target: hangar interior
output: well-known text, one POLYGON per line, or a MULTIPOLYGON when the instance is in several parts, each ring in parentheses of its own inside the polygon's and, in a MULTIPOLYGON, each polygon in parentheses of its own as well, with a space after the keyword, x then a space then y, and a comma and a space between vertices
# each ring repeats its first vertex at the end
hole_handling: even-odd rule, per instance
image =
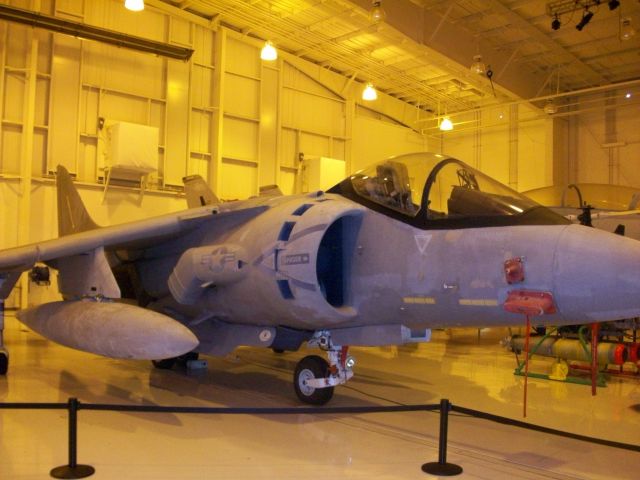
MULTIPOLYGON (((437 0, 146 0, 143 12, 128 11, 121 0, 4 0, 0 2, 0 210, 2 249, 57 237, 54 171, 61 164, 70 171, 94 221, 105 226, 185 209, 183 176, 201 174, 223 202, 258 195, 262 186, 276 185, 286 194, 326 189, 338 179, 392 155, 426 150, 454 156, 519 191, 579 183, 598 183, 640 188, 640 116, 640 5, 639 1, 437 0), (83 25, 110 31, 111 42, 86 39, 83 25), (259 58, 266 40, 278 49, 276 61, 259 58), (74 36, 56 32, 54 18, 78 28, 74 36), (369 82, 377 89, 377 100, 363 100, 362 91, 369 82), (382 20, 371 19, 376 2, 386 11, 382 20), (439 129, 445 117, 453 123, 452 131, 439 129), (38 25, 23 12, 39 12, 38 25), (19 9, 30 24, 15 19, 19 9), (578 30, 588 11, 594 16, 578 30), (469 68, 480 61, 479 73, 469 68)), ((435 455, 437 420, 427 418, 424 431, 415 427, 414 416, 314 419, 308 417, 220 419, 174 416, 99 417, 87 413, 87 435, 96 442, 80 455, 94 458, 105 478, 127 478, 126 469, 135 471, 130 478, 160 478, 158 468, 179 478, 236 477, 318 478, 333 474, 387 478, 425 478, 418 465, 435 455), (291 442, 294 460, 271 444, 291 442), (274 432, 266 448, 256 430, 274 432), (118 460, 106 454, 116 445, 124 457, 118 460), (138 444, 156 445, 142 457, 138 444), (165 459, 175 453, 181 461, 165 459)), ((209 372, 193 376, 153 371, 145 364, 102 359, 55 346, 7 318, 7 344, 14 349, 11 375, 0 380, 1 401, 65 401, 70 395, 93 400, 236 406, 295 404, 293 397, 282 393, 286 370, 297 356, 243 349, 223 360, 211 359, 209 372)), ((498 330, 437 332, 433 342, 416 349, 375 349, 359 353, 365 378, 337 399, 337 403, 432 402, 445 395, 468 406, 518 418, 520 414, 522 380, 512 375, 512 357, 497 343, 509 332, 498 330)), ((451 450, 458 463, 466 460, 468 478, 535 478, 613 478, 634 478, 640 466, 638 454, 523 434, 522 446, 509 445, 514 431, 457 419, 459 432, 451 450), (482 449, 488 437, 496 441, 482 449)), ((583 385, 533 383, 531 421, 584 434, 638 444, 640 392, 637 378, 615 379, 594 398, 583 385)), ((37 478, 65 458, 59 436, 65 425, 61 414, 1 412, 0 478, 37 478), (36 425, 57 423, 43 433, 36 425)), ((22 308, 57 296, 55 287, 37 287, 25 277, 5 304, 8 309, 22 308)))

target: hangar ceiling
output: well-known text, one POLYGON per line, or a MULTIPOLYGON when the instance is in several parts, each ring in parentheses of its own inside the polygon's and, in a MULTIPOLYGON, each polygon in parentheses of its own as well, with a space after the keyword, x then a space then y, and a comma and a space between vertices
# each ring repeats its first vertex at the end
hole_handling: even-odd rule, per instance
POLYGON ((374 23, 369 19, 372 0, 147 0, 147 5, 176 13, 187 12, 254 37, 272 40, 278 48, 362 82, 372 82, 380 91, 429 111, 454 113, 505 102, 544 97, 561 93, 598 90, 623 86, 637 87, 640 82, 640 33, 627 40, 621 38, 621 21, 628 19, 632 28, 640 28, 640 1, 622 0, 616 9, 610 10, 607 0, 575 0, 546 2, 539 0, 385 0, 381 2, 386 14, 385 21, 374 23), (548 3, 578 6, 576 10, 559 16, 561 27, 553 31, 546 9, 548 3), (487 77, 469 71, 474 56, 479 54, 492 72, 493 86, 487 77), (585 12, 585 4, 594 15, 581 32, 574 28, 585 12))

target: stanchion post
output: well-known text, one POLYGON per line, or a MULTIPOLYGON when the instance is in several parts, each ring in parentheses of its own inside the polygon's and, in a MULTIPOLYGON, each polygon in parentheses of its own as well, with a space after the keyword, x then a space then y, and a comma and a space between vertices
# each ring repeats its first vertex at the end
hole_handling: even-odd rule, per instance
POLYGON ((448 420, 448 413, 451 407, 451 405, 448 399, 442 399, 440 403, 440 420, 439 443, 438 462, 430 462, 422 465, 422 471, 429 474, 440 476, 452 476, 461 474, 463 470, 459 465, 446 462, 447 452, 448 420))
POLYGON ((68 458, 69 462, 68 465, 57 467, 51 470, 50 475, 55 478, 62 479, 78 479, 87 477, 95 473, 95 469, 91 466, 87 465, 77 465, 77 413, 80 403, 76 398, 70 398, 68 402, 68 458))

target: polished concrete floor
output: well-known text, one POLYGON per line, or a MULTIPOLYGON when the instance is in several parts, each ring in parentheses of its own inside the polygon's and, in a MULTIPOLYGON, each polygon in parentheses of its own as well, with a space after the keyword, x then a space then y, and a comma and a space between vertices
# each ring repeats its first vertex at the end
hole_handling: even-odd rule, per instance
MULTIPOLYGON (((95 466, 95 479, 317 479, 337 478, 414 479, 436 478, 421 472, 421 464, 438 460, 438 414, 428 412, 355 415, 283 415, 273 416, 98 412, 80 410, 78 462, 95 466)), ((65 402, 72 396, 83 402, 175 406, 298 406, 290 379, 297 360, 313 351, 279 354, 267 350, 240 349, 224 359, 208 357, 209 369, 198 373, 153 370, 148 362, 112 360, 63 348, 40 337, 9 316, 6 327, 6 343, 12 356, 9 376, 0 379, 0 402, 65 402)), ((455 404, 522 420, 523 378, 514 376, 515 358, 498 344, 507 331, 501 330, 468 330, 438 331, 430 344, 398 348, 351 349, 357 360, 355 379, 336 390, 332 406, 356 406, 437 403, 445 397, 455 404)), ((463 467, 463 479, 640 479, 640 453, 539 433, 454 414, 450 418, 448 460, 463 467)), ((640 379, 615 377, 592 398, 588 386, 530 379, 527 421, 580 434, 640 445, 640 379)), ((0 479, 48 479, 50 469, 67 463, 67 415, 65 411, 0 410, 0 479)), ((548 363, 534 360, 532 370, 546 370, 548 363)))

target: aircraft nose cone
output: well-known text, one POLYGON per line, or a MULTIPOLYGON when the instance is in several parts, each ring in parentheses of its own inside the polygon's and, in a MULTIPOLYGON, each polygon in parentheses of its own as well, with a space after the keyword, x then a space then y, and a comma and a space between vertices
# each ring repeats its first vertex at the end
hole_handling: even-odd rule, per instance
POLYGON ((586 322, 609 321, 640 316, 640 241, 634 240, 593 228, 570 224, 559 239, 554 260, 554 297, 559 311, 568 322, 575 323, 582 319, 586 322))

